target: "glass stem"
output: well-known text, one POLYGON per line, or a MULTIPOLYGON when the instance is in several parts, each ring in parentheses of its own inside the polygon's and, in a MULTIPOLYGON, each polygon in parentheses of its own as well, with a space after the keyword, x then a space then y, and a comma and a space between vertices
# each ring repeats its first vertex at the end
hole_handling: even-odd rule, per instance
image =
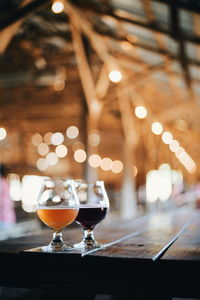
POLYGON ((94 244, 95 241, 93 231, 94 230, 84 229, 84 240, 83 240, 86 245, 90 245, 94 244))
POLYGON ((53 233, 53 237, 51 243, 51 245, 63 245, 64 243, 62 236, 62 230, 54 230, 53 233))

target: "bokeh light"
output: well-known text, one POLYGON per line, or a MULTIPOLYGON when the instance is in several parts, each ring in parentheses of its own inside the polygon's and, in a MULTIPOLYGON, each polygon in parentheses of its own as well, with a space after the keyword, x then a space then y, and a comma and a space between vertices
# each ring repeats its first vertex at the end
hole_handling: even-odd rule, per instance
POLYGON ((53 133, 51 137, 51 143, 54 145, 58 145, 63 143, 64 139, 64 135, 60 132, 55 132, 57 133, 53 133))
POLYGON ((53 13, 58 14, 62 12, 63 12, 64 8, 64 4, 60 1, 54 1, 51 7, 53 13))
POLYGON ((90 165, 91 166, 95 168, 99 167, 101 164, 101 157, 99 155, 95 154, 94 154, 90 156, 88 161, 90 165))
POLYGON ((169 145, 169 149, 173 152, 176 152, 179 148, 179 142, 176 140, 172 140, 169 145))
POLYGON ((119 160, 115 160, 114 162, 113 160, 111 167, 111 171, 114 173, 120 173, 123 169, 123 163, 119 160))
POLYGON ((153 122, 151 126, 151 128, 152 132, 156 135, 160 135, 162 132, 163 131, 163 127, 161 123, 157 122, 153 122))
POLYGON ((116 70, 112 70, 109 74, 109 78, 111 82, 116 83, 120 82, 122 78, 122 75, 120 71, 116 70))
POLYGON ((76 126, 72 125, 73 126, 69 126, 66 131, 66 136, 71 139, 72 139, 76 138, 79 134, 79 130, 76 126))
POLYGON ((107 171, 111 169, 112 164, 112 160, 109 158, 103 158, 101 161, 101 168, 105 171, 107 171))
POLYGON ((61 158, 65 157, 67 155, 68 151, 67 147, 64 145, 58 145, 55 150, 57 156, 61 158))
POLYGON ((50 166, 57 164, 58 160, 58 158, 55 152, 49 152, 46 157, 46 159, 49 165, 52 165, 50 166))
POLYGON ((146 118, 147 114, 147 109, 143 106, 137 106, 135 109, 135 114, 138 118, 142 119, 146 118))
POLYGON ((45 143, 48 145, 52 144, 51 143, 51 138, 53 133, 51 132, 47 132, 44 136, 43 138, 45 143))
POLYGON ((79 162, 80 163, 84 162, 86 160, 87 156, 85 151, 81 149, 79 149, 75 151, 74 156, 75 161, 79 162))
POLYGON ((100 141, 100 137, 98 133, 96 132, 92 132, 90 133, 89 133, 88 137, 88 141, 91 146, 95 146, 99 145, 100 141))
POLYGON ((42 134, 36 133, 32 135, 32 144, 37 147, 39 144, 43 142, 43 139, 41 135, 42 134))
POLYGON ((42 156, 44 156, 48 153, 49 149, 49 147, 46 143, 43 143, 39 144, 37 149, 38 153, 42 156))
POLYGON ((36 163, 36 167, 41 171, 43 171, 47 169, 48 167, 48 163, 46 159, 45 158, 41 158, 39 159, 38 159, 36 163))
POLYGON ((163 143, 167 144, 171 144, 170 143, 173 139, 173 137, 171 133, 167 131, 165 131, 162 135, 162 139, 163 143))
POLYGON ((2 140, 6 138, 7 134, 7 132, 5 128, 1 127, 0 130, 0 140, 2 140))

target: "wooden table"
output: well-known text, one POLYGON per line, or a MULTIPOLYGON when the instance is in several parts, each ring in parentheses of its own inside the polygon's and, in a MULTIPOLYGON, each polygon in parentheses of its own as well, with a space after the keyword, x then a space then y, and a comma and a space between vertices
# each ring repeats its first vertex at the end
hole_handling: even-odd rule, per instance
MULTIPOLYGON (((137 218, 130 222, 104 222, 95 229, 95 237, 106 244, 105 249, 86 253, 82 256, 78 253, 46 253, 23 251, 32 248, 47 244, 51 237, 50 229, 43 230, 42 234, 7 240, 0 243, 0 260, 1 264, 0 281, 0 286, 46 289, 52 291, 64 291, 71 295, 76 295, 77 299, 91 299, 89 295, 102 294, 122 295, 122 299, 128 299, 128 296, 123 298, 123 295, 142 295, 143 299, 169 299, 173 297, 200 297, 199 271, 200 267, 200 211, 185 207, 173 211, 153 213, 137 218), (78 297, 84 294, 88 296, 78 297)), ((64 230, 64 238, 71 244, 81 241, 82 233, 78 226, 64 230)))

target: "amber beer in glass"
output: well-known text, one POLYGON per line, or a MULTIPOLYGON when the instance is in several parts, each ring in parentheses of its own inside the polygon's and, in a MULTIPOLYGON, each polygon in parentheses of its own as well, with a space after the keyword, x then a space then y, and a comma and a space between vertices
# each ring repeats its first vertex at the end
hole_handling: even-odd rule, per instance
POLYGON ((43 208, 45 209, 38 209, 37 212, 38 215, 41 220, 41 221, 54 230, 60 230, 62 229, 73 222, 75 219, 78 213, 78 209, 72 208, 66 208, 68 209, 60 208, 55 209, 53 208, 47 208, 49 209, 43 208))
POLYGON ((73 248, 66 245, 63 240, 62 235, 62 230, 76 219, 79 211, 79 202, 74 183, 74 180, 57 179, 45 178, 38 200, 37 207, 37 214, 41 221, 53 230, 53 236, 52 240, 48 246, 41 247, 41 251, 45 252, 49 252, 64 251, 72 250, 73 248))

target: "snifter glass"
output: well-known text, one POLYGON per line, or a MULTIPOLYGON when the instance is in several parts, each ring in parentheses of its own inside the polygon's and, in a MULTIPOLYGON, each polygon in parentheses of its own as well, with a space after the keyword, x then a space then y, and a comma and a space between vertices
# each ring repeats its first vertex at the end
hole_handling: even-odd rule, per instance
POLYGON ((37 214, 41 221, 53 230, 53 238, 48 246, 41 247, 41 251, 48 252, 65 251, 70 250, 73 248, 66 245, 63 240, 62 235, 63 228, 64 228, 73 222, 77 216, 79 209, 79 202, 74 184, 74 180, 64 179, 54 179, 48 178, 44 180, 38 200, 37 205, 37 214))
POLYGON ((83 180, 75 180, 76 188, 79 200, 79 212, 75 220, 75 222, 79 224, 82 227, 84 234, 83 240, 79 243, 74 245, 74 249, 89 249, 94 248, 101 247, 101 244, 95 240, 93 231, 96 225, 102 221, 105 217, 109 206, 109 201, 105 187, 103 181, 87 182, 83 180))

